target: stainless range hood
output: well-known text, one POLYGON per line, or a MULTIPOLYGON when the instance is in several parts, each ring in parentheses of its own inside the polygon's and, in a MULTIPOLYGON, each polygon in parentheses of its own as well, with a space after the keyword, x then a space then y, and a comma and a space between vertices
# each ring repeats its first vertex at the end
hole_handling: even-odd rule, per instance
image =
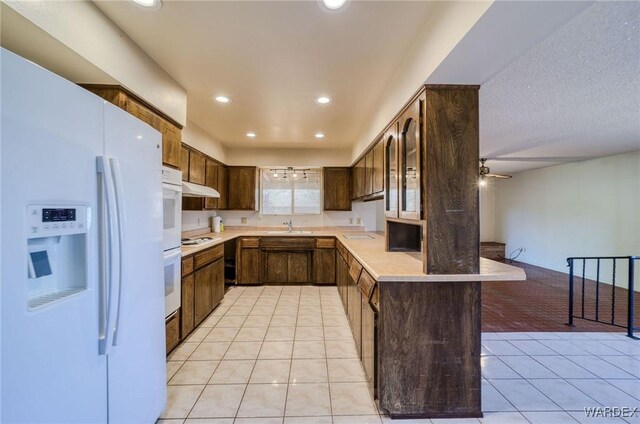
POLYGON ((182 197, 200 197, 219 198, 220 194, 214 189, 207 186, 186 182, 182 181, 182 197))

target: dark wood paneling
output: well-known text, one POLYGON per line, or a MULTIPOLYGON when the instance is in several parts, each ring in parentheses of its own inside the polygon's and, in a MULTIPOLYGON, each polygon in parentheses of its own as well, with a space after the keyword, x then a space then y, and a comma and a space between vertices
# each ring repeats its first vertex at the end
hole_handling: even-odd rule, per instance
POLYGON ((184 181, 188 181, 189 179, 189 149, 183 145, 181 147, 181 164, 182 180, 184 181))
POLYGON ((311 282, 311 274, 312 252, 289 252, 288 271, 288 282, 307 283, 311 282))
POLYGON ((401 282, 379 282, 380 302, 378 349, 378 394, 381 408, 386 410, 394 417, 482 417, 481 407, 480 348, 480 282, 417 283, 401 282))
POLYGON ((217 189, 221 197, 218 200, 218 210, 224 210, 228 208, 228 168, 225 166, 218 166, 218 187, 217 189))
POLYGON ((324 196, 323 209, 329 211, 351 211, 351 172, 349 167, 325 167, 323 170, 323 192, 324 196))
POLYGON ((425 218, 427 222, 426 265, 426 272, 438 274, 462 274, 479 272, 479 220, 478 197, 478 88, 427 88, 426 95, 425 120, 426 124, 425 160, 425 218))
POLYGON ((260 242, 258 238, 242 238, 237 243, 236 266, 236 270, 237 282, 240 284, 259 284, 261 281, 261 253, 258 247, 260 242), (256 246, 254 247, 246 247, 248 246, 256 246))
MULTIPOLYGON (((333 248, 316 248, 314 251, 313 267, 315 276, 314 279, 315 283, 320 284, 335 284, 336 280, 336 250, 333 248)), ((328 239, 321 239, 326 240, 328 239)))
POLYGON ((212 288, 212 293, 210 310, 212 310, 223 300, 224 296, 224 259, 220 258, 211 265, 213 273, 212 288))
POLYGON ((263 253, 262 257, 263 259, 263 271, 262 282, 267 283, 284 283, 288 282, 288 271, 289 253, 280 251, 269 251, 263 253))
POLYGON ((191 150, 189 153, 189 182, 204 185, 205 183, 205 156, 198 152, 191 150))
POLYGON ((198 270, 194 274, 194 325, 196 326, 200 324, 205 317, 209 314, 211 310, 212 288, 214 276, 214 267, 210 264, 198 270))
POLYGON ((291 237, 263 237, 260 244, 262 249, 279 250, 312 250, 315 246, 315 238, 293 236, 291 237))
POLYGON ((231 210, 257 210, 257 167, 229 166, 228 171, 229 187, 227 208, 231 210))
POLYGON ((185 338, 194 328, 194 275, 189 275, 181 279, 181 338, 185 338))
MULTIPOLYGON (((206 157, 205 164, 205 185, 218 191, 218 163, 206 157)), ((218 198, 204 198, 204 209, 218 209, 218 198)))
POLYGON ((166 337, 166 350, 167 354, 173 350, 177 346, 180 341, 180 318, 179 311, 177 311, 168 318, 165 323, 166 337))

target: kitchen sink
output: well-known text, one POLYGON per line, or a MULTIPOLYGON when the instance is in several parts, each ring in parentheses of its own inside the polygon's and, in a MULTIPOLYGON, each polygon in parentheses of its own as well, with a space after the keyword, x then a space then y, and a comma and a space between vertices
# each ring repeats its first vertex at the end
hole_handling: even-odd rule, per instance
POLYGON ((312 231, 292 231, 284 230, 281 230, 277 231, 266 231, 265 234, 274 234, 291 235, 310 234, 312 234, 312 231))

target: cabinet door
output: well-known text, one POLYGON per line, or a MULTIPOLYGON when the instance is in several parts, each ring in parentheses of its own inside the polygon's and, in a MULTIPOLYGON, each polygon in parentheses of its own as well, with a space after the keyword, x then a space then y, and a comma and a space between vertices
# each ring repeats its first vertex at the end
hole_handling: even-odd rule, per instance
POLYGON ((316 248, 314 251, 313 270, 314 268, 315 280, 314 278, 316 284, 336 284, 336 250, 331 248, 316 248))
MULTIPOLYGON (((218 184, 218 164, 214 161, 207 158, 205 162, 205 185, 214 189, 217 190, 218 184)), ((205 198, 204 203, 204 209, 217 209, 219 199, 215 198, 205 198)))
POLYGON ((166 352, 167 354, 173 350, 180 342, 180 316, 178 310, 165 321, 166 341, 166 352))
POLYGON ((198 152, 194 151, 190 151, 189 156, 189 182, 204 185, 205 183, 205 156, 198 152))
POLYGON ((182 157, 181 142, 181 130, 172 124, 165 121, 163 125, 162 138, 162 160, 165 165, 177 168, 181 168, 182 157))
POLYGON ((323 169, 323 188, 324 198, 323 207, 325 211, 351 211, 351 175, 350 168, 327 167, 323 169))
POLYGON ((231 210, 256 210, 257 168, 255 167, 243 167, 233 166, 228 168, 228 178, 230 183, 230 187, 228 194, 228 202, 227 207, 231 210))
POLYGON ((261 259, 259 245, 259 238, 240 238, 237 243, 237 252, 236 256, 237 260, 236 266, 237 280, 238 284, 259 284, 261 279, 261 259))
POLYGON ((183 144, 181 147, 181 162, 182 180, 184 181, 188 181, 189 179, 189 149, 187 149, 183 144))
POLYGON ((220 258, 211 264, 213 276, 212 282, 212 298, 211 311, 223 300, 225 287, 224 286, 224 258, 220 258))
POLYGON ((372 151, 373 155, 373 187, 372 191, 374 194, 381 193, 384 189, 384 140, 379 140, 372 151))
POLYGON ((263 275, 262 279, 264 283, 284 283, 288 282, 288 268, 289 256, 288 252, 268 251, 263 253, 262 257, 263 259, 263 275))
POLYGON ((195 275, 191 274, 181 279, 181 337, 185 338, 194 328, 194 276, 195 275))
POLYGON ((288 262, 288 277, 287 282, 306 283, 311 282, 310 274, 311 266, 311 252, 290 252, 288 262))
POLYGON ((399 204, 398 197, 399 192, 398 189, 398 129, 399 123, 395 122, 385 133, 384 138, 384 178, 385 192, 384 196, 385 210, 385 216, 398 218, 398 208, 399 204))
POLYGON ((349 295, 348 293, 349 301, 349 316, 352 332, 356 345, 359 358, 361 357, 361 345, 362 347, 361 338, 361 295, 355 282, 350 277, 349 295))
POLYGON ((228 208, 228 168, 222 165, 218 167, 218 185, 217 190, 220 194, 220 198, 218 200, 218 210, 223 210, 228 208))
POLYGON ((364 196, 371 195, 373 192, 373 167, 374 163, 373 150, 370 150, 366 155, 364 159, 364 196))
POLYGON ((375 313, 367 301, 363 297, 362 302, 362 315, 361 313, 362 321, 361 329, 362 327, 362 362, 365 373, 365 377, 371 393, 375 398, 375 386, 374 388, 375 376, 375 313))
POLYGON ((338 254, 337 257, 337 270, 336 281, 343 306, 346 314, 348 308, 348 298, 347 294, 348 286, 348 265, 346 261, 342 256, 338 254))
POLYGON ((400 217, 410 219, 420 219, 421 211, 421 155, 420 155, 422 143, 421 114, 423 100, 421 97, 408 107, 402 115, 400 121, 400 217))
POLYGON ((212 264, 210 264, 196 271, 194 275, 194 323, 196 326, 200 324, 204 318, 211 312, 212 294, 213 270, 212 264))

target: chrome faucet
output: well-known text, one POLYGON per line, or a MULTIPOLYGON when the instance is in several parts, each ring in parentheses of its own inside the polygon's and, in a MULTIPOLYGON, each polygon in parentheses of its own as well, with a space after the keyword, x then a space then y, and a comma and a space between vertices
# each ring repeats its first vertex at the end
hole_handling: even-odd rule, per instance
POLYGON ((292 221, 291 219, 287 222, 282 223, 285 224, 288 226, 288 232, 293 232, 293 228, 292 221))

